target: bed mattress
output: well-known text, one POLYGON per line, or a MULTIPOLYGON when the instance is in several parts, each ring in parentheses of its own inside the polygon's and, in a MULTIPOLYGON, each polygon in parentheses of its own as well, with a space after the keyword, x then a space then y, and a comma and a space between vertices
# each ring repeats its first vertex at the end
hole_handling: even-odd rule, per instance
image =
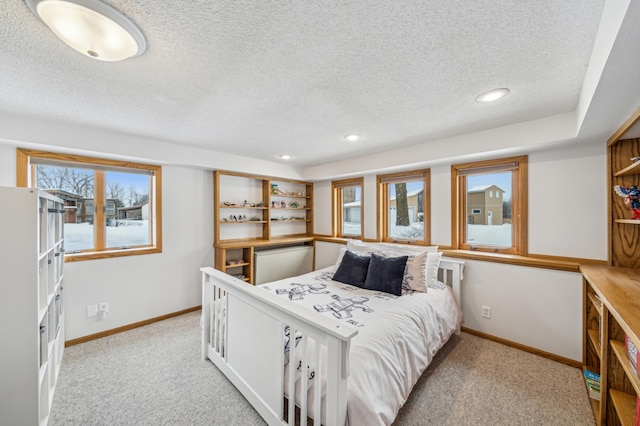
MULTIPOLYGON (((439 288, 429 288, 427 292, 404 292, 401 297, 382 292, 368 290, 331 280, 334 269, 330 267, 303 275, 258 286, 323 315, 327 315, 358 328, 358 334, 352 339, 349 355, 350 374, 347 387, 347 425, 390 425, 408 397, 413 387, 436 353, 462 324, 462 314, 451 289, 440 282, 439 288)), ((306 367, 311 386, 314 375, 314 365, 306 367)), ((288 336, 285 340, 285 349, 295 343, 288 336)), ((288 354, 284 355, 288 363, 288 354)))

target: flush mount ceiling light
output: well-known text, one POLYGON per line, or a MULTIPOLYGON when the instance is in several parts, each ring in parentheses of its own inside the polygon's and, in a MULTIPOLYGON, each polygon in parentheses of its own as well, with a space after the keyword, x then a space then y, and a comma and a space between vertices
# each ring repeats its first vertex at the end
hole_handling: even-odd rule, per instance
POLYGON ((142 54, 146 48, 146 43, 142 33, 135 24, 114 8, 98 0, 24 0, 29 8, 61 39, 68 45, 77 51, 92 58, 104 61, 119 61, 142 54))
POLYGON ((278 156, 280 157, 278 158, 285 160, 291 159, 291 156, 290 155, 282 154, 278 156))
POLYGON ((500 99, 504 97, 510 93, 509 89, 505 88, 499 88, 484 93, 475 98, 476 102, 482 103, 486 103, 495 101, 500 99))
POLYGON ((344 139, 351 142, 354 142, 360 139, 361 136, 357 134, 348 134, 344 136, 344 139))

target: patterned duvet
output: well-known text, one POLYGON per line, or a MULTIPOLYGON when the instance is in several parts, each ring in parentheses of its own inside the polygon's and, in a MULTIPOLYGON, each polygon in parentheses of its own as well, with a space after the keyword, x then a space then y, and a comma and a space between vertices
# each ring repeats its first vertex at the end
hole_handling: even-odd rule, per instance
MULTIPOLYGON (((329 316, 358 328, 358 335, 352 340, 349 358, 350 374, 348 381, 347 425, 390 425, 410 393, 417 380, 427 367, 436 353, 459 327, 462 321, 462 313, 450 288, 443 285, 436 289, 430 287, 426 293, 406 292, 401 296, 363 289, 331 280, 334 269, 330 267, 300 276, 266 284, 259 287, 323 315, 329 316)), ((288 351, 293 345, 287 331, 285 339, 285 358, 288 363, 288 351)), ((310 394, 315 369, 314 365, 308 365, 307 370, 310 380, 310 394)), ((298 371, 303 370, 299 364, 298 371)))

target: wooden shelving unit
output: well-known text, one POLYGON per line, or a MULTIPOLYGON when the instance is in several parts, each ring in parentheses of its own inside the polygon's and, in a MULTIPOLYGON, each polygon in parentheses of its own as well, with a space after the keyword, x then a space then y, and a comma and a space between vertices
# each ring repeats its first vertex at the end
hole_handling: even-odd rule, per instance
MULTIPOLYGON (((583 295, 584 315, 583 358, 584 369, 600 374, 600 400, 590 400, 597 425, 636 425, 636 403, 640 390, 640 379, 631 366, 624 343, 625 335, 640 349, 640 226, 640 220, 631 219, 630 207, 613 190, 614 185, 629 187, 633 185, 640 186, 640 162, 631 159, 640 156, 640 139, 624 136, 639 120, 640 108, 608 142, 608 246, 609 258, 608 265, 581 265, 584 287, 583 295)), ((634 130, 631 134, 639 134, 634 130)))
POLYGON ((214 232, 215 268, 254 284, 254 252, 256 248, 296 245, 313 245, 313 183, 302 181, 222 171, 215 171, 214 176, 214 232))
POLYGON ((640 271, 634 269, 597 265, 582 265, 581 269, 584 279, 585 301, 585 368, 601 375, 601 389, 600 402, 592 401, 597 425, 634 424, 635 416, 636 398, 640 393, 640 379, 631 366, 624 344, 624 336, 628 336, 635 345, 640 348, 640 271), (596 305, 599 300, 602 304, 600 311, 596 305), (601 324, 601 329, 595 328, 601 324), (631 423, 629 416, 632 412, 631 423))

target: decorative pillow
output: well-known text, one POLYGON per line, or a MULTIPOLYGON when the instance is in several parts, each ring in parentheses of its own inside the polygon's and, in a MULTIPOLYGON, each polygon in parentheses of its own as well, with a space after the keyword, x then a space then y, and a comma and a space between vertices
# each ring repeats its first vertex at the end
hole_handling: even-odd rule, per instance
POLYGON ((341 247, 339 250, 338 256, 333 268, 333 273, 335 273, 340 265, 344 256, 344 255, 347 250, 347 248, 345 247, 341 247))
POLYGON ((372 253, 364 286, 365 289, 381 291, 392 294, 400 297, 402 293, 402 282, 408 256, 394 257, 385 257, 372 253))
POLYGON ((410 255, 408 258, 403 278, 402 287, 405 290, 411 290, 423 292, 427 292, 427 279, 426 275, 427 269, 427 258, 429 253, 426 252, 415 255, 410 255))
POLYGON ((370 261, 371 258, 367 256, 360 256, 348 250, 347 250, 344 255, 340 264, 333 277, 333 280, 363 288, 365 287, 365 282, 370 261))
POLYGON ((426 270, 426 282, 428 288, 439 288, 438 283, 438 273, 439 265, 442 256, 442 252, 437 253, 427 253, 426 270))

